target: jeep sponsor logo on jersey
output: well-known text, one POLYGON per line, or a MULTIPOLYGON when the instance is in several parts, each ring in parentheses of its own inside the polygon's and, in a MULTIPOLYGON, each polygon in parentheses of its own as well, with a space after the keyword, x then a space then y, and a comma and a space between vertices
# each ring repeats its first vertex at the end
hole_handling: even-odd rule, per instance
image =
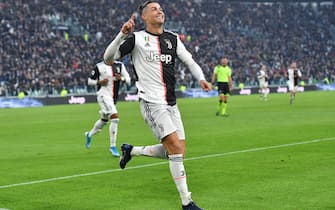
POLYGON ((155 62, 159 61, 167 64, 170 64, 172 60, 172 56, 168 54, 159 54, 154 52, 150 52, 149 56, 146 57, 146 60, 150 62, 155 61, 155 62))

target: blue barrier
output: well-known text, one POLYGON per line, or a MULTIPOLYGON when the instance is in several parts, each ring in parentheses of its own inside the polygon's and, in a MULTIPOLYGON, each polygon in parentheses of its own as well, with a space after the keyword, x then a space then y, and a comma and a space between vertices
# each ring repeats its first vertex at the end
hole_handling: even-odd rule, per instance
POLYGON ((43 106, 43 103, 35 99, 27 98, 20 99, 16 98, 0 98, 0 108, 15 108, 32 107, 39 107, 43 106))

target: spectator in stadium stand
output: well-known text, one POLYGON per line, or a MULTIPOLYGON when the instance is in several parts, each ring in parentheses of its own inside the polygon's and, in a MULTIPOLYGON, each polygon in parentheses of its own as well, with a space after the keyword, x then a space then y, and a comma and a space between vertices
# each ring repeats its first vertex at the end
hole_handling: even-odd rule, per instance
MULTIPOLYGON (((206 78, 209 80, 216 62, 224 53, 229 55, 234 71, 233 80, 234 84, 243 83, 247 86, 257 86, 257 71, 260 67, 261 62, 268 63, 269 85, 285 85, 285 73, 289 65, 288 60, 294 59, 304 63, 304 74, 302 79, 308 84, 320 82, 327 76, 332 84, 335 79, 335 24, 334 1, 326 4, 318 3, 280 3, 276 2, 264 4, 258 3, 231 2, 210 0, 164 2, 169 18, 168 27, 179 33, 192 38, 183 41, 203 70, 206 78)), ((109 1, 80 0, 62 1, 49 1, 35 0, 28 3, 24 1, 4 1, 0 3, 0 28, 1 38, 0 47, 0 82, 7 95, 16 95, 21 84, 25 84, 29 95, 46 95, 49 81, 55 80, 52 94, 57 94, 64 87, 74 94, 93 90, 86 86, 86 76, 91 63, 101 57, 101 50, 108 44, 109 39, 136 8, 134 1, 116 0, 113 8, 108 10, 104 17, 95 12, 109 7, 109 1), (72 61, 78 61, 78 66, 72 66, 72 61), (83 38, 86 32, 89 36, 87 41, 83 38), (68 37, 63 36, 68 32, 68 37)), ((196 82, 192 78, 186 85, 190 87, 195 87, 196 82)), ((132 63, 125 58, 125 64, 128 69, 132 69, 132 63)), ((134 74, 130 71, 131 79, 135 78, 134 74)), ((182 68, 180 64, 177 63, 177 68, 182 68)), ((144 27, 140 22, 138 28, 144 27)), ((190 74, 188 70, 184 74, 190 74)))

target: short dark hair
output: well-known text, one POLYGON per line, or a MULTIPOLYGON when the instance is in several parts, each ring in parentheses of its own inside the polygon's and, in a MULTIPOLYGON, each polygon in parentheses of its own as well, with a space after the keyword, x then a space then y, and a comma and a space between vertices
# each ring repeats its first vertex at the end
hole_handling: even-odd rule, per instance
POLYGON ((140 5, 139 6, 138 8, 140 13, 141 15, 144 9, 148 4, 158 2, 156 1, 152 1, 148 0, 150 1, 146 1, 140 5))

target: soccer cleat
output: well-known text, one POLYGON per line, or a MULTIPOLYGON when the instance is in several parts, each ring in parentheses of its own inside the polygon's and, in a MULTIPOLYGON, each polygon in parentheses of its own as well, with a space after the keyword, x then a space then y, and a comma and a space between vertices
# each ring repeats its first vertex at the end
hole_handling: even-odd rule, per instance
POLYGON ((203 209, 197 206, 194 202, 190 202, 188 205, 184 206, 183 204, 182 209, 183 210, 203 210, 203 209))
POLYGON ((216 116, 219 116, 219 112, 216 112, 216 116))
POLYGON ((121 146, 122 156, 121 156, 119 164, 121 169, 124 169, 126 165, 131 159, 131 153, 133 146, 130 144, 122 144, 121 146))
POLYGON ((89 136, 89 132, 85 132, 86 141, 85 145, 88 150, 91 146, 91 137, 89 136))
POLYGON ((121 156, 120 155, 116 147, 115 146, 111 146, 113 147, 109 147, 111 148, 109 149, 113 156, 117 157, 121 156))

